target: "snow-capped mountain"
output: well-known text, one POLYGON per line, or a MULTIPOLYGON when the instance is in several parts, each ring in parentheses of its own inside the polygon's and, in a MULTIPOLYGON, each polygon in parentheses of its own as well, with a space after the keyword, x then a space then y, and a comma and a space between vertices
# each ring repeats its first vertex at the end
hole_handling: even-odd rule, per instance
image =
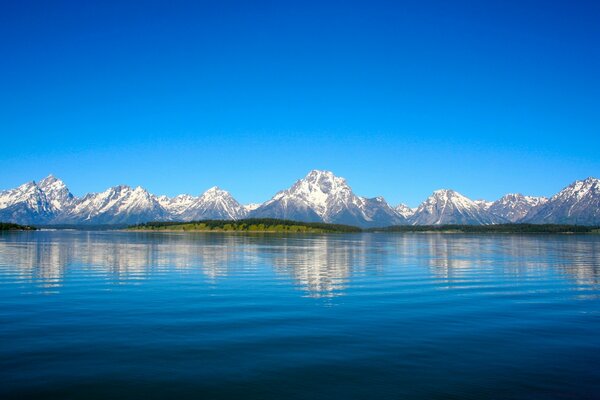
MULTIPOLYGON (((194 199, 178 217, 182 220, 186 221, 208 219, 238 219, 243 218, 246 214, 246 210, 232 197, 230 193, 215 186, 209 189, 200 196, 194 199)), ((171 211, 169 208, 167 211, 171 211)))
POLYGON ((38 182, 38 186, 45 195, 48 202, 55 213, 63 211, 67 209, 73 205, 76 199, 63 181, 51 175, 50 175, 38 182))
POLYGON ((128 224, 159 220, 168 220, 170 216, 161 205, 156 197, 141 187, 132 188, 126 185, 119 185, 108 189, 104 192, 88 194, 77 202, 63 215, 56 221, 62 223, 109 224, 128 224))
POLYGON ((438 225, 451 224, 484 225, 503 222, 501 218, 497 217, 482 209, 478 204, 457 192, 445 189, 436 191, 418 207, 416 211, 409 221, 412 225, 438 225))
POLYGON ((578 180, 568 186, 552 197, 544 204, 532 210, 521 222, 540 223, 552 223, 569 224, 592 225, 600 225, 600 179, 590 177, 584 180, 578 180))
POLYGON ((63 181, 51 175, 37 182, 32 181, 15 188, 0 192, 0 221, 35 225, 66 224, 131 224, 156 220, 181 221, 208 219, 237 219, 251 217, 281 218, 304 221, 339 223, 367 227, 379 227, 409 223, 417 225, 456 224, 488 224, 514 222, 600 225, 600 180, 592 178, 574 182, 550 199, 513 194, 509 194, 494 202, 482 200, 473 201, 452 190, 437 190, 415 210, 402 204, 392 209, 382 197, 366 198, 355 195, 345 180, 328 171, 313 170, 290 188, 279 192, 270 200, 262 204, 241 205, 227 191, 214 187, 199 196, 184 194, 173 197, 163 196, 157 197, 141 187, 116 186, 99 193, 88 194, 81 198, 73 196, 63 181))
POLYGON ((474 200, 474 203, 479 206, 482 210, 486 211, 491 207, 494 202, 481 199, 477 200, 474 200))
POLYGON ((405 218, 393 210, 381 197, 369 199, 355 195, 344 178, 337 177, 331 172, 327 171, 313 170, 304 178, 298 181, 290 188, 279 192, 270 200, 263 204, 255 210, 249 213, 249 217, 262 217, 279 218, 312 222, 320 221, 361 226, 382 226, 406 223, 405 218))
POLYGON ((409 218, 415 213, 416 209, 413 209, 404 204, 401 203, 395 207, 395 211, 400 215, 407 219, 409 218))
POLYGON ((259 203, 249 203, 251 204, 242 205, 243 208, 246 214, 250 213, 250 212, 255 210, 261 206, 261 204, 259 203))
POLYGON ((16 188, 0 192, 0 220, 3 221, 27 224, 43 223, 47 223, 53 220, 58 215, 72 205, 75 199, 63 182, 51 175, 38 182, 32 181, 24 184, 16 188))
POLYGON ((535 208, 544 204, 549 200, 544 197, 525 196, 521 194, 507 194, 498 200, 490 204, 486 210, 493 214, 513 223, 520 221, 535 208))

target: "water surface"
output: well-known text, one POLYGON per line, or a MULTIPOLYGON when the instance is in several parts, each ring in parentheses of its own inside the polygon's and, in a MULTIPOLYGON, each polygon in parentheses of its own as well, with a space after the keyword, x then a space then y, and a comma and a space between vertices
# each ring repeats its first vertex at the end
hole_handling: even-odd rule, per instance
POLYGON ((224 234, 42 231, 0 234, 0 398, 100 398, 295 399, 565 399, 600 398, 600 235, 346 234, 314 235, 224 234))

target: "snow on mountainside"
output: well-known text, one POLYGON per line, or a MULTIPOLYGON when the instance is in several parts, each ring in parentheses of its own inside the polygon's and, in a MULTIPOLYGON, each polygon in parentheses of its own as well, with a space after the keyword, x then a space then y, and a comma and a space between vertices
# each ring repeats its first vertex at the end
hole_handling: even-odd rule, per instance
POLYGON ((75 199, 63 182, 51 175, 37 183, 34 181, 26 183, 16 188, 0 192, 0 221, 28 224, 41 223, 48 223, 74 203, 75 199))
POLYGON ((244 217, 246 213, 245 209, 230 195, 230 193, 215 186, 209 189, 193 201, 181 215, 182 220, 188 221, 192 220, 213 219, 239 219, 244 217))
POLYGON ((169 214, 173 220, 184 221, 188 221, 206 219, 239 219, 245 216, 247 212, 228 192, 217 187, 212 187, 198 197, 184 194, 171 198, 164 196, 159 197, 158 200, 161 205, 169 214))
POLYGON ((482 210, 486 211, 491 207, 494 202, 480 199, 481 200, 474 200, 474 203, 479 206, 482 210))
POLYGON ((521 194, 508 194, 493 203, 486 209, 491 213, 505 219, 509 222, 515 223, 522 219, 535 208, 547 203, 548 199, 544 197, 525 196, 521 194))
POLYGON ((198 198, 191 195, 185 194, 181 194, 177 196, 172 198, 165 196, 159 196, 157 199, 160 205, 176 220, 181 219, 182 215, 198 198))
POLYGON ((457 192, 445 189, 436 191, 418 207, 415 213, 409 220, 412 225, 435 225, 454 224, 477 225, 484 225, 504 222, 501 218, 497 217, 482 209, 478 204, 457 192))
POLYGON ((250 212, 255 210, 261 206, 261 204, 259 203, 249 203, 251 204, 242 205, 243 208, 246 214, 247 214, 250 212))
POLYGON ((355 195, 344 179, 336 176, 331 172, 327 171, 313 170, 304 178, 298 181, 290 188, 277 193, 274 197, 249 214, 252 217, 262 217, 279 218, 310 222, 319 221, 364 226, 384 226, 405 223, 405 218, 396 212, 381 198, 368 199, 355 195))
POLYGON ((66 215, 59 218, 59 222, 64 223, 109 224, 127 224, 143 222, 155 220, 165 220, 170 218, 165 209, 161 206, 156 196, 151 194, 139 186, 134 189, 125 185, 121 185, 112 187, 103 192, 99 193, 88 194, 67 211, 66 215))
POLYGON ((574 182, 550 199, 509 194, 492 203, 482 200, 473 201, 452 190, 438 190, 415 210, 401 204, 395 208, 390 207, 382 197, 366 198, 355 195, 344 179, 328 171, 313 170, 304 178, 298 181, 290 188, 279 192, 270 200, 262 204, 241 205, 226 191, 213 187, 198 197, 184 194, 175 197, 155 196, 141 187, 133 188, 123 185, 110 188, 103 192, 89 194, 81 198, 74 197, 62 180, 51 175, 38 182, 32 181, 15 188, 0 192, 0 221, 28 224, 128 224, 160 220, 185 221, 203 219, 236 219, 250 217, 284 218, 293 220, 338 223, 369 227, 379 227, 409 223, 421 225, 438 224, 488 224, 508 222, 553 223, 600 225, 600 180, 593 178, 574 182))
POLYGON ((417 209, 413 209, 404 204, 401 203, 395 207, 395 211, 402 216, 407 219, 413 215, 417 209))
POLYGON ((538 223, 578 224, 585 225, 600 225, 600 179, 590 177, 584 180, 580 180, 576 181, 562 190, 551 198, 544 204, 534 209, 522 220, 523 222, 538 223))
POLYGON ((38 182, 38 187, 44 192, 47 201, 48 201, 54 212, 59 212, 64 210, 73 205, 76 199, 71 193, 63 181, 51 175, 50 175, 38 182))

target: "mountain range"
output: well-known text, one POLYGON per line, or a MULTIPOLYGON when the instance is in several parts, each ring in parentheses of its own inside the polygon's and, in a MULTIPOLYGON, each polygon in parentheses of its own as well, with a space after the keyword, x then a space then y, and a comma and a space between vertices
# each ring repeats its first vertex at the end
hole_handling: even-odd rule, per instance
POLYGON ((125 185, 116 186, 99 193, 91 193, 79 198, 73 195, 63 181, 51 175, 37 182, 32 181, 15 188, 0 192, 0 221, 39 225, 68 224, 132 224, 150 221, 186 221, 208 219, 279 218, 310 222, 324 222, 353 225, 363 227, 379 227, 395 225, 436 225, 453 224, 482 225, 504 223, 552 223, 590 225, 600 225, 600 180, 595 178, 575 181, 550 198, 508 194, 495 201, 472 200, 453 190, 437 190, 415 209, 402 204, 392 207, 382 197, 368 198, 356 195, 343 177, 337 177, 330 171, 313 170, 290 187, 277 193, 269 200, 261 204, 242 205, 227 191, 214 186, 198 196, 183 194, 175 197, 157 196, 140 187, 133 188, 125 185))

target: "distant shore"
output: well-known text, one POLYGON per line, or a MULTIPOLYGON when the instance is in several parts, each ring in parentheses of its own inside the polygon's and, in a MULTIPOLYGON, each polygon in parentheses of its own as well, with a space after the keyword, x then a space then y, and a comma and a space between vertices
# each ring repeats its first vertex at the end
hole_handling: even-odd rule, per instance
POLYGON ((132 231, 151 231, 174 232, 249 232, 272 233, 354 233, 363 232, 360 228, 347 225, 312 222, 303 222, 279 219, 244 219, 235 221, 229 220, 209 220, 186 222, 151 222, 128 227, 127 230, 132 231))
POLYGON ((29 231, 36 230, 36 228, 32 226, 16 224, 14 223, 8 223, 0 222, 0 231, 29 231))
POLYGON ((273 219, 247 219, 238 221, 224 220, 212 220, 185 222, 151 222, 127 227, 128 231, 198 232, 250 232, 293 233, 349 233, 370 232, 393 233, 519 233, 596 234, 600 233, 600 227, 575 225, 542 224, 508 224, 486 225, 430 225, 426 226, 404 225, 376 228, 363 229, 358 227, 346 225, 321 223, 309 223, 296 221, 273 219))
POLYGON ((348 225, 313 222, 304 222, 280 219, 262 218, 260 219, 225 220, 204 220, 185 222, 148 222, 135 225, 114 224, 100 225, 47 225, 35 226, 0 222, 0 231, 29 231, 42 229, 63 230, 88 230, 146 232, 195 232, 204 233, 227 232, 250 233, 393 233, 409 233, 474 234, 600 234, 600 226, 548 224, 507 224, 485 225, 403 225, 375 228, 362 228, 348 225))

